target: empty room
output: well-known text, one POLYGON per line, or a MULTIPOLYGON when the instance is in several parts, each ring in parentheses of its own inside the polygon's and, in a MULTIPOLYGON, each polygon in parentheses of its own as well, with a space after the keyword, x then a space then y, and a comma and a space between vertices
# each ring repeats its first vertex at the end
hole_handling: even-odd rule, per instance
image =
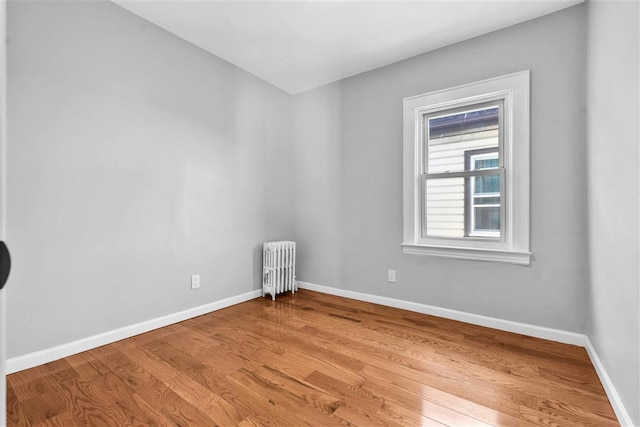
POLYGON ((277 1, 185 0, 1 0, 0 17, 0 193, 0 425, 15 426, 549 426, 640 426, 640 3, 636 0, 277 1))

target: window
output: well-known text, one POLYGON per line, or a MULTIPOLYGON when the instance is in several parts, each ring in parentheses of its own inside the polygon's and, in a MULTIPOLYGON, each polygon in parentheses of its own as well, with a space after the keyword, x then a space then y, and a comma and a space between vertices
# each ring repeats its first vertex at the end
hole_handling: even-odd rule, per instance
POLYGON ((499 201, 502 196, 500 175, 502 168, 500 164, 500 129, 502 102, 491 102, 480 105, 472 105, 462 109, 424 114, 424 143, 423 151, 426 155, 421 170, 424 179, 425 197, 420 203, 425 213, 422 233, 422 237, 485 237, 500 238, 500 224, 501 210, 499 201))
POLYGON ((404 232, 403 249, 405 253, 433 255, 469 259, 502 261, 528 265, 530 261, 529 242, 529 102, 528 98, 529 73, 526 71, 497 78, 405 99, 404 104, 404 232))
MULTIPOLYGON (((467 209, 465 211, 467 220, 466 225, 466 236, 500 238, 500 218, 502 217, 500 200, 502 199, 501 195, 500 180, 498 174, 488 176, 470 176, 466 202, 467 209)), ((487 153, 470 154, 476 150, 466 150, 465 159, 472 171, 479 170, 495 169, 499 167, 499 156, 497 150, 491 149, 487 153)))

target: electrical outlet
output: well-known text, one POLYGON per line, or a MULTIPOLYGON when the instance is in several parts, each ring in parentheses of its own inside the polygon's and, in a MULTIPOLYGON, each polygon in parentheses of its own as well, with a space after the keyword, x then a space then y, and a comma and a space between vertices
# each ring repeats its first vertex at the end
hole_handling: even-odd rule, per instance
POLYGON ((393 270, 389 269, 388 272, 388 282, 395 283, 396 281, 396 270, 393 270))
POLYGON ((191 278, 191 289, 196 289, 200 288, 200 276, 199 274, 197 275, 192 275, 191 278))

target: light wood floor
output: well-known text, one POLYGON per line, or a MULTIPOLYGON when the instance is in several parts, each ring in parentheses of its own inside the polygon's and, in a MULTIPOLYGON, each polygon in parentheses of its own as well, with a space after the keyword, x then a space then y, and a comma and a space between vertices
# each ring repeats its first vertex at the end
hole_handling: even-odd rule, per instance
POLYGON ((8 376, 8 426, 111 426, 318 425, 383 426, 387 425, 514 426, 618 426, 611 407, 584 349, 433 317, 303 290, 294 296, 280 295, 275 302, 260 298, 161 329, 8 376))

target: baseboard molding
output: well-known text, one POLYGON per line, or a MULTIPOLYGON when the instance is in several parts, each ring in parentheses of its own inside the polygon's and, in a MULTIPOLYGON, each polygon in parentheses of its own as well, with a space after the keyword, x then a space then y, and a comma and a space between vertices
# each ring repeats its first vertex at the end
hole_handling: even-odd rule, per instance
POLYGON ((623 404, 613 384, 589 339, 586 335, 511 321, 453 310, 434 306, 363 293, 298 281, 298 288, 359 300, 407 310, 491 328, 516 333, 523 335, 575 345, 585 348, 591 360, 614 410, 621 427, 634 427, 630 417, 623 404))
POLYGON ((585 338, 585 348, 607 395, 617 417, 621 427, 633 427, 634 425, 629 414, 623 404, 618 393, 617 392, 611 379, 608 375, 601 361, 598 356, 596 351, 588 337, 585 338))
POLYGON ((561 330, 532 325, 485 316, 434 306, 386 297, 362 293, 298 281, 299 288, 311 290, 358 300, 412 311, 481 326, 559 342, 585 347, 585 335, 561 330))
POLYGON ((6 372, 9 374, 37 366, 101 346, 182 321, 205 314, 243 302, 262 296, 262 290, 259 289, 175 313, 103 333, 65 344, 20 356, 12 358, 6 360, 6 372))

